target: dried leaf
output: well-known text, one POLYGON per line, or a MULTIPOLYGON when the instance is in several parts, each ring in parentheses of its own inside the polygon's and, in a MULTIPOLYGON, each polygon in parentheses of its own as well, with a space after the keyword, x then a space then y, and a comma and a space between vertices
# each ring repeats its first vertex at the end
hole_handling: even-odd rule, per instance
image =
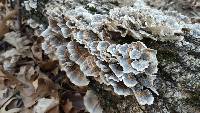
MULTIPOLYGON (((1 25, 0 30, 0 37, 1 37, 5 34, 9 32, 9 28, 6 24, 6 21, 13 18, 14 17, 18 14, 18 11, 16 10, 11 10, 13 11, 8 11, 8 12, 4 18, 0 21, 0 27, 1 25)), ((2 0, 0 2, 5 3, 5 2, 6 1, 2 0)))
POLYGON ((78 112, 85 109, 85 107, 83 103, 83 97, 80 93, 76 93, 72 91, 64 91, 66 92, 62 95, 66 96, 64 97, 67 98, 64 103, 62 107, 65 112, 66 113, 72 113, 72 111, 75 112, 75 111, 78 112))
POLYGON ((0 90, 0 107, 1 107, 13 96, 13 92, 11 91, 7 88, 3 89, 5 90, 0 90))
POLYGON ((0 55, 1 57, 5 58, 5 59, 16 55, 16 56, 21 54, 14 48, 13 48, 9 50, 8 50, 0 55))
POLYGON ((0 27, 1 25, 0 30, 0 37, 1 37, 5 34, 9 32, 9 28, 8 27, 5 23, 4 21, 0 21, 0 27))
POLYGON ((6 0, 0 0, 1 3, 5 4, 6 0))
POLYGON ((34 80, 36 81, 32 81, 34 82, 32 83, 35 89, 35 92, 37 90, 38 86, 38 79, 34 80))
POLYGON ((58 105, 53 108, 47 111, 47 113, 60 113, 59 106, 58 105))
POLYGON ((7 11, 7 13, 3 20, 5 23, 8 19, 9 20, 17 16, 18 12, 18 10, 9 10, 11 11, 7 11))
POLYGON ((37 104, 34 108, 33 111, 34 109, 34 113, 45 113, 51 109, 55 107, 59 104, 59 101, 54 99, 40 98, 42 99, 39 99, 37 104))
POLYGON ((16 99, 15 97, 13 98, 12 98, 6 102, 0 110, 0 113, 16 113, 22 110, 20 109, 22 108, 14 108, 7 110, 6 109, 6 108, 12 101, 16 99))
POLYGON ((71 100, 70 102, 68 98, 67 102, 66 100, 64 104, 62 107, 65 113, 70 113, 70 112, 72 109, 73 108, 71 100))
POLYGON ((36 71, 32 65, 27 71, 26 76, 27 79, 31 81, 35 80, 35 79, 37 76, 36 71))
POLYGON ((53 82, 47 77, 39 77, 38 80, 38 85, 39 87, 37 89, 38 96, 39 94, 41 97, 48 96, 46 95, 50 96, 49 95, 53 96, 51 95, 56 96, 57 95, 57 91, 56 93, 55 88, 53 82), (55 91, 55 95, 54 93, 55 91))
POLYGON ((36 58, 36 60, 42 61, 43 59, 42 55, 43 57, 43 53, 41 47, 41 40, 39 39, 37 40, 36 41, 31 48, 34 58, 36 58))
POLYGON ((25 93, 25 95, 30 96, 35 92, 33 91, 35 91, 31 81, 28 79, 26 78, 28 78, 27 75, 28 75, 27 72, 30 68, 30 66, 22 66, 20 67, 20 71, 21 72, 17 73, 17 78, 22 84, 23 82, 23 87, 24 85, 23 89, 23 93, 25 93))
POLYGON ((5 36, 4 41, 5 41, 14 46, 17 50, 22 49, 24 49, 24 42, 25 38, 22 38, 20 33, 14 32, 8 32, 10 33, 6 33, 5 36))
POLYGON ((50 71, 54 69, 58 66, 58 61, 55 61, 50 60, 46 61, 45 62, 43 61, 39 62, 39 67, 42 69, 40 70, 46 71, 50 71))
MULTIPOLYGON (((5 89, 5 81, 7 78, 5 74, 0 70, 0 85, 1 83, 0 87, 0 91, 4 89, 5 89)), ((1 95, 0 97, 1 99, 1 95)))

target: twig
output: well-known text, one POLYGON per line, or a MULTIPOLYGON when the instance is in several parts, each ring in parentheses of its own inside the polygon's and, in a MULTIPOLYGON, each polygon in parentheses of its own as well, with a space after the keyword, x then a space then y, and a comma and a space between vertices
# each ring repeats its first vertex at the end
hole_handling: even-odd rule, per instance
POLYGON ((17 2, 16 6, 15 7, 18 12, 17 19, 18 26, 18 30, 21 31, 22 22, 21 15, 21 5, 20 0, 16 0, 17 2))

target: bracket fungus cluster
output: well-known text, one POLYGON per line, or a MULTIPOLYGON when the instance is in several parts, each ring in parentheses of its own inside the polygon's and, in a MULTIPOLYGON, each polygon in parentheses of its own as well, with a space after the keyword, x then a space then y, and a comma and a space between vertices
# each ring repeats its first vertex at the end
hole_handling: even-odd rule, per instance
POLYGON ((89 6, 73 1, 69 1, 64 5, 58 6, 54 4, 46 7, 47 11, 46 13, 49 20, 49 27, 40 34, 44 38, 44 42, 42 43, 42 47, 45 53, 49 55, 50 58, 58 60, 62 70, 66 72, 66 74, 72 83, 79 86, 84 86, 88 85, 90 81, 87 77, 91 75, 94 79, 102 84, 105 84, 112 87, 115 93, 119 95, 134 95, 141 106, 146 104, 150 105, 153 104, 154 99, 152 92, 158 95, 154 83, 158 69, 157 67, 158 63, 156 56, 157 52, 156 50, 148 48, 141 40, 144 38, 149 38, 153 40, 166 41, 170 40, 179 41, 183 40, 183 29, 188 29, 190 35, 198 37, 200 36, 200 28, 199 24, 190 24, 189 18, 175 12, 163 12, 159 10, 150 8, 143 3, 142 1, 138 0, 131 6, 121 6, 109 9, 106 10, 103 6, 99 6, 93 1, 89 6), (128 36, 137 40, 136 42, 120 44, 115 43, 111 38, 115 38, 115 34, 121 34, 118 37, 122 38, 128 36), (98 13, 93 13, 86 8, 90 7, 93 2, 98 13), (71 7, 76 5, 79 7, 71 7))

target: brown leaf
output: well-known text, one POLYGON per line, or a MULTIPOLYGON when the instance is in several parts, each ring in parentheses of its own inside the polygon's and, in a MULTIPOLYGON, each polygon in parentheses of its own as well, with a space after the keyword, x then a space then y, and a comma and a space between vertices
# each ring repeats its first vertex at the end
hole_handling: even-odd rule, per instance
MULTIPOLYGON (((78 93, 71 91, 67 91, 62 95, 65 95, 66 99, 67 98, 64 103, 63 109, 67 109, 65 107, 67 107, 68 104, 69 106, 71 101, 72 107, 69 113, 71 113, 73 111, 77 111, 77 112, 85 109, 83 102, 83 96, 79 93, 78 93)), ((69 107, 71 107, 70 105, 69 107)), ((65 110, 67 111, 69 110, 65 110)))
POLYGON ((32 80, 28 79, 32 77, 28 77, 26 76, 31 76, 33 75, 28 75, 27 71, 28 73, 28 70, 32 67, 27 65, 26 66, 22 66, 20 67, 20 71, 21 72, 17 73, 17 78, 22 84, 23 82, 23 93, 25 93, 25 95, 30 96, 35 92, 33 91, 35 91, 31 81, 32 80))
MULTIPOLYGON (((38 105, 34 106, 34 113, 45 113, 57 106, 58 106, 59 102, 58 100, 54 99, 40 98, 42 99, 39 99, 37 104, 38 105)), ((55 113, 57 113, 56 111, 55 113)))
POLYGON ((38 84, 39 88, 38 86, 36 93, 37 91, 38 95, 41 95, 39 96, 43 97, 51 95, 57 96, 55 95, 58 95, 53 93, 57 91, 55 90, 53 82, 47 77, 39 77, 38 80, 38 84))
POLYGON ((0 27, 1 25, 0 30, 0 38, 4 36, 3 35, 9 32, 9 28, 8 27, 4 21, 0 21, 0 27))
POLYGON ((27 79, 31 81, 34 81, 38 75, 37 75, 36 71, 32 65, 27 71, 26 76, 27 79))
MULTIPOLYGON (((28 83, 27 82, 27 81, 23 81, 24 79, 23 76, 24 78, 23 74, 22 77, 23 79, 21 80, 24 82, 22 82, 14 77, 14 76, 7 74, 3 73, 0 69, 0 73, 2 76, 2 73, 6 76, 9 81, 6 86, 8 87, 12 87, 16 89, 21 93, 19 94, 23 97, 21 97, 23 102, 25 106, 25 107, 29 107, 33 105, 37 99, 37 94, 36 97, 32 91, 30 92, 32 93, 29 92, 31 88, 27 87, 30 86, 32 85, 28 83), (28 86, 26 85, 28 84, 28 86), (14 86, 16 87, 13 87, 14 86)), ((10 93, 10 97, 6 97, 9 99, 13 94, 11 95, 10 93)), ((1 103, 3 102, 2 100, 1 103)))
POLYGON ((32 84, 30 85, 33 86, 34 92, 33 91, 31 95, 27 95, 26 91, 30 90, 28 89, 23 89, 22 93, 24 102, 25 103, 25 107, 30 107, 35 104, 36 101, 41 98, 46 97, 51 97, 58 98, 58 93, 55 87, 54 88, 54 84, 47 76, 40 72, 38 72, 40 70, 37 70, 38 75, 39 74, 38 78, 36 79, 34 80, 36 81, 28 81, 32 84))
POLYGON ((56 106, 53 108, 47 111, 47 113, 60 113, 59 106, 58 104, 57 106, 56 106))
POLYGON ((20 113, 33 113, 33 112, 32 108, 23 108, 20 113))
POLYGON ((16 98, 14 97, 12 98, 6 102, 3 106, 2 108, 1 106, 0 113, 16 113, 22 110, 20 109, 22 108, 17 108, 17 107, 7 110, 6 111, 7 106, 13 102, 16 98))
POLYGON ((1 3, 5 4, 6 0, 0 0, 1 3))
POLYGON ((3 89, 5 90, 0 90, 0 107, 1 107, 13 96, 14 92, 14 91, 8 88, 3 89))
MULTIPOLYGON (((26 90, 24 88, 22 92, 23 98, 23 100, 25 104, 26 109, 27 108, 33 106, 38 99, 45 97, 51 97, 56 99, 58 98, 58 94, 57 90, 54 85, 54 84, 44 73, 40 72, 38 68, 34 71, 37 71, 38 77, 38 78, 33 81, 29 81, 33 87, 34 91, 31 96, 26 94, 26 90)), ((30 73, 34 72, 33 69, 30 73)), ((29 70, 31 69, 30 67, 29 70)))
POLYGON ((7 33, 3 36, 5 36, 4 41, 8 42, 10 44, 16 48, 16 49, 21 55, 26 56, 31 58, 32 56, 31 49, 30 51, 30 46, 26 46, 29 44, 31 44, 31 41, 25 36, 23 36, 22 38, 21 33, 12 31, 12 32, 7 33))
MULTIPOLYGON (((12 11, 8 11, 8 12, 4 18, 0 21, 0 27, 1 25, 0 30, 0 37, 1 37, 5 34, 9 32, 9 28, 6 24, 6 21, 11 19, 17 15, 18 13, 18 11, 16 10, 10 10, 12 11)), ((2 0, 0 2, 4 2, 3 3, 6 1, 2 0)))
POLYGON ((70 112, 72 109, 73 108, 71 100, 70 102, 68 98, 67 101, 65 101, 64 105, 62 107, 65 113, 70 113, 70 112))
POLYGON ((7 11, 7 13, 3 20, 5 22, 8 20, 12 19, 18 15, 18 10, 9 10, 11 11, 7 11))
POLYGON ((31 48, 34 58, 36 58, 36 60, 42 61, 43 59, 42 55, 43 57, 43 53, 41 47, 42 40, 41 39, 37 39, 34 43, 32 47, 31 48))
POLYGON ((35 90, 36 91, 38 87, 38 79, 36 79, 36 80, 32 82, 33 86, 34 86, 35 90))
POLYGON ((6 109, 10 110, 14 108, 22 108, 23 107, 23 103, 20 96, 16 94, 14 95, 13 95, 11 99, 13 99, 6 107, 6 109))
POLYGON ((9 80, 8 79, 4 73, 0 70, 0 82, 1 86, 0 84, 0 90, 6 89, 5 88, 5 80, 9 80))
POLYGON ((39 67, 42 69, 40 70, 46 71, 50 71, 54 69, 58 66, 58 61, 55 61, 50 60, 46 61, 40 61, 39 63, 39 67))
POLYGON ((24 103, 25 108, 31 107, 31 106, 35 104, 35 102, 38 98, 36 94, 35 95, 35 90, 33 85, 32 84, 31 76, 33 76, 32 73, 33 75, 33 71, 32 66, 26 65, 25 66, 21 66, 20 68, 20 72, 17 73, 17 78, 16 78, 20 83, 21 84, 16 86, 19 91, 20 91, 20 95, 22 96, 22 99, 24 103))

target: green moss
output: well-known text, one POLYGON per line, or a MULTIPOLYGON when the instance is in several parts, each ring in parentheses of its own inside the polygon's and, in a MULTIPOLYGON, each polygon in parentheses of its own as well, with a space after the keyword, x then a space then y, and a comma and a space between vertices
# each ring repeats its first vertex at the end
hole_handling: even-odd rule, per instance
MULTIPOLYGON (((105 112, 108 111, 110 111, 115 110, 113 111, 119 111, 117 105, 117 103, 121 103, 119 101, 122 99, 118 96, 116 96, 112 95, 112 92, 104 90, 104 86, 101 84, 100 84, 93 79, 94 78, 89 78, 91 82, 90 83, 89 85, 88 85, 91 90, 95 91, 98 96, 98 97, 100 101, 100 103, 105 112)), ((117 113, 119 112, 115 112, 117 113)))
POLYGON ((116 6, 119 6, 119 2, 117 1, 110 1, 110 3, 116 6))
POLYGON ((77 0, 80 4, 85 5, 87 5, 89 3, 85 0, 77 0))
POLYGON ((96 92, 96 94, 100 96, 101 97, 103 97, 103 100, 106 99, 106 102, 104 104, 107 106, 113 106, 113 102, 112 97, 110 92, 104 90, 103 85, 102 85, 98 83, 92 79, 90 79, 91 81, 89 85, 89 86, 92 90, 96 92))
POLYGON ((157 57, 159 62, 166 61, 168 63, 177 62, 179 60, 179 56, 177 52, 172 51, 165 49, 166 50, 162 49, 161 51, 161 49, 157 51, 157 57))
POLYGON ((94 7, 90 7, 88 6, 85 8, 93 14, 97 13, 97 9, 94 7))
POLYGON ((89 85, 88 85, 91 90, 95 91, 98 97, 102 108, 103 108, 104 112, 105 113, 137 113, 142 110, 140 108, 138 105, 139 105, 135 97, 130 95, 125 97, 124 96, 120 96, 113 93, 113 91, 109 91, 105 90, 105 87, 109 87, 108 86, 101 84, 100 84, 97 82, 91 77, 87 77, 90 81, 89 85), (130 110, 132 110, 132 108, 136 108, 131 112, 130 110))
MULTIPOLYGON (((167 72, 164 70, 164 66, 161 66, 159 63, 158 68, 158 76, 162 78, 164 81, 168 81, 174 85, 175 86, 177 86, 177 82, 171 77, 175 75, 174 74, 169 72, 167 72)), ((160 94, 159 93, 159 95, 160 95, 160 94)))
POLYGON ((190 51, 189 50, 188 55, 191 55, 195 57, 193 58, 200 58, 200 52, 190 51))
POLYGON ((200 91, 194 91, 196 92, 191 91, 190 93, 189 91, 190 97, 190 98, 183 99, 183 101, 187 102, 185 103, 188 104, 199 109, 200 109, 200 91))
MULTIPOLYGON (((119 32, 117 32, 109 31, 109 34, 111 38, 111 40, 118 44, 123 44, 127 43, 130 44, 130 43, 138 41, 139 40, 134 39, 133 37, 128 35, 124 37, 123 38, 119 32)), ((122 29, 122 28, 121 27, 121 29, 122 29)))

